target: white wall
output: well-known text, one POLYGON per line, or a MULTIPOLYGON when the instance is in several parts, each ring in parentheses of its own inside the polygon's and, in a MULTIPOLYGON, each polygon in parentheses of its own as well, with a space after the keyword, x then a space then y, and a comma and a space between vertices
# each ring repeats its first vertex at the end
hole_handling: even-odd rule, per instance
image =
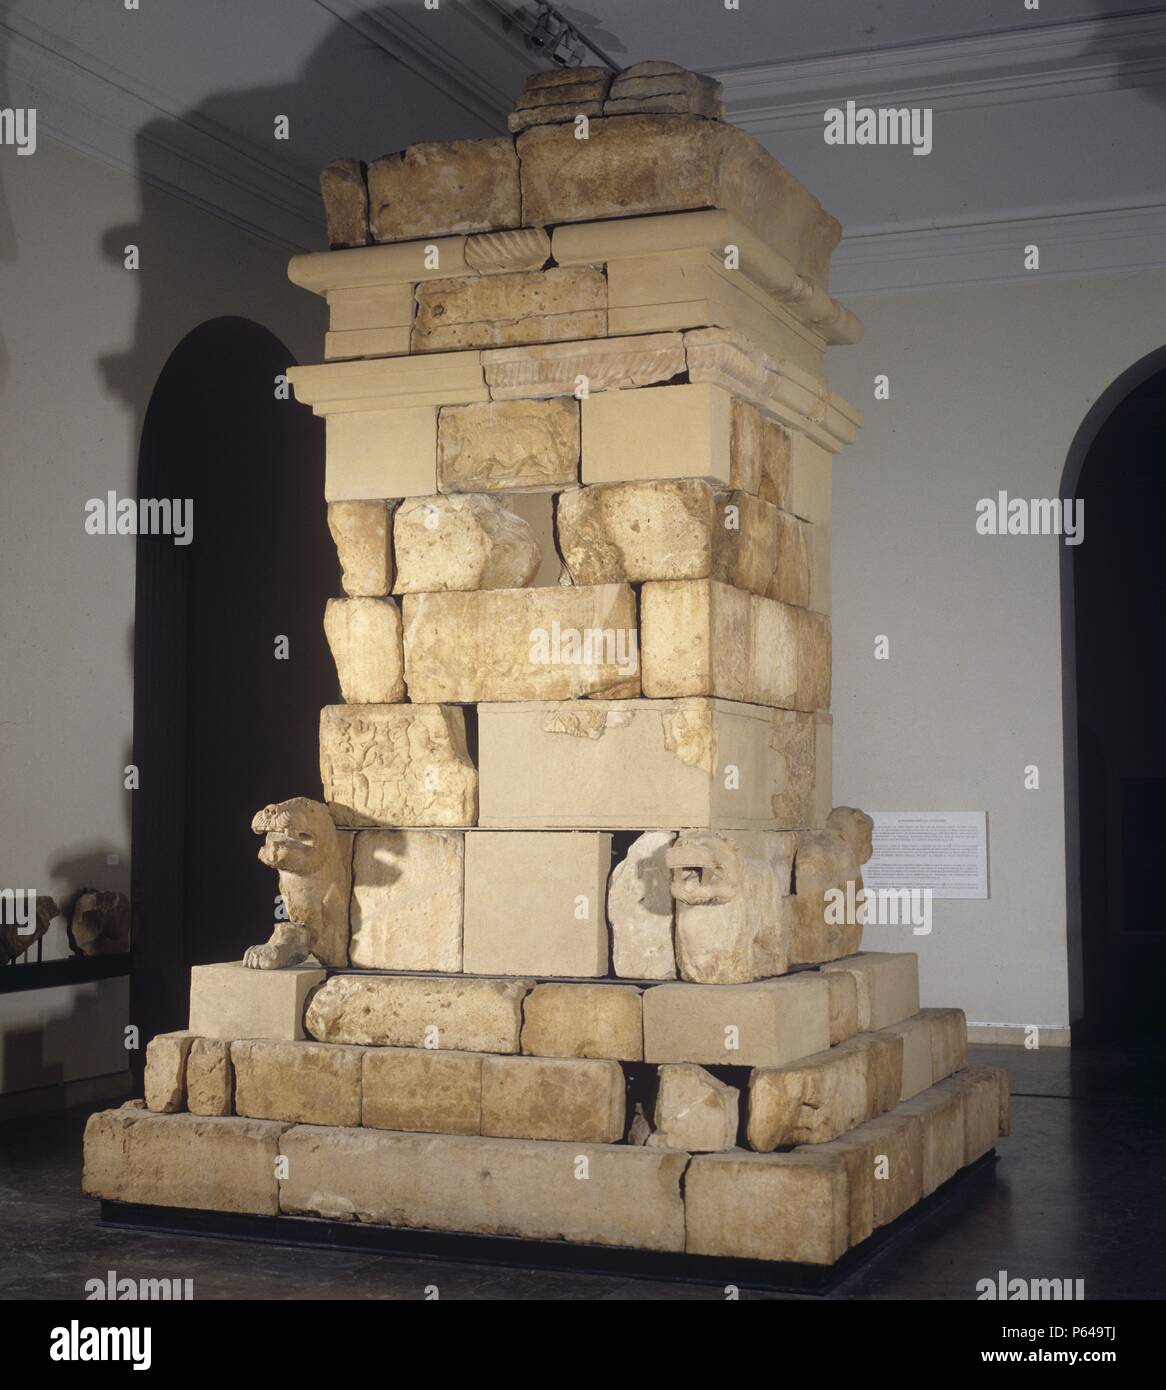
POLYGON ((1016 284, 853 298, 850 302, 867 326, 863 343, 831 352, 830 384, 866 413, 865 429, 834 467, 834 801, 879 810, 987 810, 991 898, 980 902, 937 901, 931 937, 912 937, 909 928, 868 927, 864 943, 872 949, 918 949, 925 1005, 961 1005, 971 1022, 1065 1026, 1068 1022, 1059 562, 1056 538, 980 536, 974 529, 976 500, 1004 490, 1013 496, 1057 497, 1069 444, 1093 402, 1125 369, 1166 341, 1162 318, 1147 307, 1166 302, 1166 271, 1079 279, 1030 279, 1016 284), (890 376, 890 400, 873 400, 873 378, 880 372, 890 376), (877 634, 890 637, 890 660, 873 659, 877 634), (1041 789, 1024 790, 1024 767, 1036 763, 1041 789))

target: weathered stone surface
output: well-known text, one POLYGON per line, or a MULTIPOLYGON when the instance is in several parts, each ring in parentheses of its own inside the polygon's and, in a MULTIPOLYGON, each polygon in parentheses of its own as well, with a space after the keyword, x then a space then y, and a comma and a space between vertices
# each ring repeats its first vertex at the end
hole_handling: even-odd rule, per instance
POLYGON ((187 1108, 190 1113, 205 1116, 228 1116, 233 1114, 234 1076, 230 1053, 231 1043, 225 1039, 194 1038, 192 1042, 187 1061, 187 1108))
POLYGON ((810 607, 812 587, 808 539, 809 525, 788 513, 775 508, 776 560, 765 591, 768 597, 799 607, 810 607))
POLYGON ((774 572, 779 563, 781 512, 770 503, 739 489, 715 494, 716 523, 712 539, 712 563, 709 574, 712 579, 757 594, 768 594, 774 572))
POLYGON ((824 974, 829 987, 830 1025, 830 1047, 849 1038, 859 1031, 857 982, 854 976, 846 972, 829 972, 824 974))
POLYGON ((145 1100, 147 1108, 154 1112, 177 1112, 185 1109, 187 1090, 186 1074, 188 1055, 194 1036, 187 1032, 173 1032, 154 1036, 147 1046, 144 1078, 145 1100))
POLYGON ((508 113, 508 129, 514 134, 535 126, 573 122, 580 116, 595 118, 604 115, 604 102, 599 99, 575 100, 556 103, 545 102, 508 113))
MULTIPOLYGON (((815 799, 818 782, 818 728, 815 715, 805 711, 775 710, 772 716, 771 746, 780 766, 778 781, 781 789, 772 796, 771 810, 775 826, 791 829, 818 823, 815 799)), ((829 805, 820 813, 823 820, 829 805)))
POLYGON ((544 983, 535 986, 523 1003, 522 1053, 543 1057, 599 1058, 620 1061, 642 1061, 643 1055, 642 997, 640 990, 632 986, 574 983, 544 983))
POLYGON ((464 970, 471 973, 488 974, 591 977, 607 975, 609 948, 604 909, 606 881, 610 870, 611 836, 603 833, 499 832, 480 830, 466 838, 465 858, 464 970))
MULTIPOLYGON (((861 946, 862 924, 856 920, 849 922, 846 902, 835 899, 832 890, 828 893, 813 891, 807 894, 798 893, 788 898, 787 915, 789 934, 789 959, 791 964, 822 964, 855 954, 861 946)), ((856 885, 861 889, 861 876, 856 885)))
POLYGON ((643 993, 645 1060, 651 1062, 693 1062, 708 1065, 776 1066, 824 1049, 829 1045, 829 989, 822 975, 810 972, 769 981, 726 986, 673 983, 652 986, 643 993))
POLYGON ((900 1112, 905 1115, 916 1115, 920 1120, 922 1132, 922 1197, 927 1197, 946 1181, 957 1173, 964 1164, 965 1142, 965 1093, 957 1089, 947 1091, 935 1086, 901 1105, 900 1112))
POLYGON ((281 1210, 333 1218, 354 1217, 390 1225, 676 1251, 684 1246, 684 1208, 679 1185, 687 1160, 686 1155, 637 1147, 435 1135, 399 1134, 370 1130, 330 1130, 302 1126, 285 1135, 282 1151, 289 1161, 289 1177, 281 1184, 281 1210), (580 1180, 580 1159, 586 1162, 586 1180, 580 1180))
POLYGON ((809 593, 808 606, 814 611, 829 615, 832 610, 832 572, 831 567, 832 523, 817 523, 801 522, 800 527, 806 548, 809 573, 809 593))
POLYGON ((394 546, 398 570, 394 591, 399 594, 521 588, 530 584, 541 563, 540 549, 531 527, 492 496, 477 493, 405 500, 394 515, 394 546))
POLYGON ((736 1088, 721 1081, 703 1068, 692 1064, 667 1064, 660 1067, 654 1114, 655 1130, 646 1141, 648 1146, 683 1150, 692 1153, 725 1151, 735 1147, 739 1120, 739 1094, 736 1088))
POLYGON ((335 823, 346 826, 464 826, 476 823, 478 779, 466 747, 464 717, 460 709, 414 703, 405 705, 327 706, 321 712, 320 734, 321 776, 326 800, 335 823))
POLYGON ((873 1174, 873 1227, 877 1229, 888 1224, 922 1199, 923 1127, 919 1116, 897 1107, 894 1111, 871 1120, 844 1135, 825 1144, 815 1146, 811 1151, 829 1156, 854 1152, 861 1155, 857 1165, 873 1174))
POLYGON ((902 1050, 901 1085, 898 1100, 907 1101, 930 1088, 936 1078, 932 1077, 931 1024, 920 1014, 916 1014, 897 1023, 888 1025, 878 1032, 882 1035, 899 1039, 902 1050))
POLYGON ((552 84, 539 83, 535 80, 548 75, 539 72, 528 78, 526 89, 508 118, 508 128, 515 134, 532 126, 562 121, 574 121, 577 116, 597 117, 602 114, 604 101, 611 83, 611 75, 605 68, 580 67, 563 70, 570 80, 552 84))
POLYGON ((464 887, 464 833, 456 831, 405 829, 385 829, 360 831, 355 837, 349 962, 356 967, 412 971, 460 971, 462 967, 462 930, 464 887))
POLYGON ((669 64, 654 61, 637 64, 624 70, 613 79, 604 110, 606 115, 644 113, 688 113, 721 120, 724 115, 721 84, 710 77, 669 64))
POLYGON ((446 1050, 503 1053, 518 1053, 522 1016, 522 1001, 531 986, 529 981, 452 978, 437 976, 377 976, 335 975, 313 995, 305 1019, 308 1034, 323 1042, 389 1047, 431 1047, 446 1050))
POLYGON ((502 700, 576 699, 582 696, 633 697, 640 693, 636 598, 627 584, 601 586, 410 594, 404 597, 404 640, 406 679, 411 700, 426 702, 472 702, 502 700))
POLYGON ((517 226, 525 220, 520 213, 518 164, 512 140, 507 138, 418 144, 373 162, 368 169, 369 218, 372 237, 376 242, 391 242, 463 232, 480 232, 517 226))
POLYGON ((606 67, 594 65, 584 65, 575 67, 557 67, 538 71, 525 78, 524 93, 541 93, 549 100, 558 100, 554 93, 583 83, 607 84, 611 75, 606 67))
POLYGON ((787 712, 722 701, 683 699, 491 704, 479 705, 479 752, 483 794, 480 825, 492 827, 528 827, 661 829, 694 827, 767 829, 806 822, 800 816, 784 819, 791 805, 809 801, 809 759, 796 759, 797 731, 784 719, 787 712))
POLYGON ((445 493, 543 490, 574 486, 578 482, 580 451, 579 403, 569 397, 543 400, 514 400, 479 403, 460 407, 447 407, 440 411, 438 437, 438 485, 445 493))
POLYGON ((320 185, 325 214, 327 239, 332 249, 362 246, 369 242, 368 197, 364 165, 357 159, 336 159, 325 166, 320 175, 320 185))
MULTIPOLYGON (((608 886, 607 913, 611 931, 614 973, 621 977, 639 979, 675 979, 676 967, 673 934, 673 902, 670 885, 671 875, 665 856, 676 835, 669 831, 651 831, 640 835, 630 846, 627 854, 612 871, 608 886)), ((642 1057, 642 1020, 641 1016, 641 1053, 642 1057)))
POLYGON ((992 1149, 1003 1130, 1001 1093, 1007 1086, 1007 1074, 997 1068, 974 1067, 963 1070, 950 1080, 939 1084, 944 1087, 957 1087, 964 1092, 964 1132, 965 1140, 964 1163, 969 1165, 992 1149))
POLYGON ((799 708, 815 711, 826 709, 830 706, 832 683, 832 647, 831 624, 829 617, 805 608, 791 608, 797 619, 797 704, 799 708))
POLYGON ((717 386, 705 384, 680 384, 639 391, 603 391, 582 400, 582 481, 586 484, 680 478, 702 478, 726 488, 735 486, 731 448, 731 397, 717 386))
POLYGON ((342 586, 345 593, 353 597, 380 597, 390 592, 394 578, 391 545, 391 504, 383 500, 337 501, 328 504, 328 523, 342 569, 342 586))
POLYGON ((401 614, 393 599, 370 597, 328 599, 325 611, 324 629, 337 670, 343 699, 348 704, 387 704, 403 700, 405 693, 401 636, 401 614))
POLYGON ((618 1061, 525 1056, 486 1056, 482 1067, 482 1133, 489 1136, 613 1144, 623 1138, 625 1122, 625 1080, 618 1061))
POLYGON ((842 1256, 849 1243, 851 1225, 847 1166, 841 1155, 831 1156, 819 1150, 767 1156, 740 1151, 696 1156, 687 1169, 685 1184, 688 1253, 830 1265, 842 1256))
POLYGON ((734 127, 688 115, 624 115, 590 121, 588 140, 577 140, 570 126, 539 126, 518 136, 517 149, 522 168, 523 223, 540 225, 707 207, 722 207, 791 261, 796 271, 825 287, 829 258, 841 235, 840 225, 756 140, 734 127))
POLYGON ((919 1011, 917 956, 913 953, 893 953, 861 952, 842 960, 822 966, 823 973, 844 969, 855 976, 858 994, 858 1021, 861 1031, 876 1030, 901 1021, 919 1011))
POLYGON ((279 1211, 276 1169, 279 1141, 287 1126, 275 1122, 238 1118, 212 1118, 185 1114, 155 1115, 145 1110, 122 1109, 94 1113, 87 1123, 84 1142, 85 1164, 82 1183, 85 1194, 103 1199, 160 1206, 274 1215, 279 1211))
POLYGON ((746 400, 733 399, 731 416, 731 452, 734 468, 734 485, 780 508, 787 504, 789 497, 790 443, 787 433, 746 400))
POLYGON ((607 281, 602 271, 594 267, 553 267, 549 269, 433 280, 419 284, 416 290, 417 313, 412 326, 411 351, 443 351, 599 337, 607 333, 607 281))
POLYGON ((492 400, 580 395, 584 384, 591 395, 666 381, 685 370, 684 337, 678 333, 658 333, 519 347, 484 349, 481 362, 492 400))
POLYGON ((798 893, 821 893, 857 878, 861 887, 860 867, 872 856, 873 820, 858 808, 838 807, 831 810, 824 829, 798 832, 794 869, 798 893))
POLYGON ((361 1049, 311 1042, 238 1041, 231 1044, 231 1058, 235 1076, 235 1113, 255 1118, 324 1125, 358 1125, 361 1121, 361 1049))
POLYGON ((363 1057, 361 1125, 374 1128, 424 1133, 475 1135, 481 1133, 482 1053, 387 1047, 364 1050, 363 1057))
POLYGON ((480 274, 491 274, 542 269, 551 254, 550 238, 544 229, 531 227, 484 233, 467 237, 464 249, 466 264, 480 274))
POLYGON ((937 1082, 966 1067, 968 1040, 966 1018, 963 1010, 952 1008, 929 1008, 920 1010, 920 1015, 929 1025, 932 1083, 937 1082))
POLYGON ((322 968, 304 966, 270 971, 251 970, 240 961, 191 967, 189 1032, 202 1038, 221 1039, 267 1038, 281 1040, 303 1039, 304 1002, 312 990, 327 976, 322 968))

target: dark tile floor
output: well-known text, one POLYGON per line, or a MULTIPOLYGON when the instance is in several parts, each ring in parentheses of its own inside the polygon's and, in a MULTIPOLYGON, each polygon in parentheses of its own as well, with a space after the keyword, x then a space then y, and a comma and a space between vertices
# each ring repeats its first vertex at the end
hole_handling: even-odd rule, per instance
MULTIPOLYGON (((901 1298, 975 1299, 977 1281, 1005 1269, 1011 1277, 1084 1279, 1087 1299, 1166 1297, 1166 1247, 1162 1226, 1166 1180, 1166 1071, 1149 1057, 1119 1051, 1047 1050, 973 1047, 973 1062, 1008 1067, 1013 1091, 1013 1134, 999 1144, 999 1161, 895 1239, 826 1296, 837 1299, 901 1298)), ((567 1272, 503 1268, 108 1229, 99 1226, 97 1205, 79 1195, 80 1143, 86 1110, 0 1124, 0 1299, 80 1298, 86 1280, 116 1270, 120 1276, 191 1278, 198 1299, 413 1299, 435 1283, 442 1299, 505 1300, 724 1300, 723 1291, 712 1286, 567 1272)))

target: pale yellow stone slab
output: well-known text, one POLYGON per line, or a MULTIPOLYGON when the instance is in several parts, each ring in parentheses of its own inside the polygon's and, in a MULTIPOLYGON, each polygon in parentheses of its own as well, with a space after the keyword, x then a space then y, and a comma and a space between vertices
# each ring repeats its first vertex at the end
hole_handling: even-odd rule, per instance
POLYGON ((829 987, 830 1023, 830 1045, 833 1046, 846 1040, 859 1031, 857 982, 854 976, 846 972, 827 972, 825 976, 829 987))
POLYGON ((405 693, 400 611, 392 599, 373 597, 329 599, 325 607, 324 629, 338 674, 342 697, 348 704, 383 704, 403 701, 405 693))
POLYGON ((649 1148, 662 1147, 697 1153, 719 1152, 731 1149, 736 1145, 739 1120, 739 1091, 700 1067, 692 1064, 678 1063, 659 1066, 653 1131, 646 1141, 649 1148))
POLYGON ((511 138, 419 143, 368 164, 369 226, 374 242, 393 242, 431 235, 479 232, 519 226, 524 220, 520 211, 518 163, 511 138))
POLYGON ((328 505, 328 523, 342 569, 342 586, 346 594, 355 597, 379 597, 389 593, 394 579, 391 540, 391 506, 383 500, 353 500, 333 502, 328 505))
POLYGON ((361 1049, 306 1041, 284 1042, 251 1040, 231 1043, 231 1059, 235 1076, 235 1113, 255 1118, 324 1125, 358 1125, 361 1119, 361 1049))
POLYGON ((482 1053, 411 1048, 383 1047, 364 1049, 363 1057, 361 1125, 373 1128, 414 1132, 476 1135, 481 1133, 482 1053))
POLYGON ((854 1166, 852 1180, 872 1178, 872 1228, 877 1229, 889 1224, 921 1200, 923 1193, 923 1125, 920 1117, 900 1107, 874 1119, 827 1143, 793 1151, 797 1153, 810 1152, 829 1160, 836 1155, 846 1156, 854 1166))
POLYGON ((815 524, 829 525, 832 512, 832 454, 797 430, 791 432, 790 489, 788 509, 795 515, 815 524))
POLYGON ((410 329, 415 305, 411 275, 409 280, 401 283, 368 283, 326 289, 325 295, 329 310, 329 327, 335 334, 366 330, 410 329))
POLYGON ((225 1039, 194 1038, 187 1059, 187 1108, 190 1113, 205 1116, 230 1116, 233 1112, 234 1077, 230 1054, 231 1043, 225 1039))
POLYGON ((642 994, 640 990, 631 985, 571 983, 539 983, 525 998, 523 1008, 522 1052, 533 1056, 595 1058, 634 1062, 643 1060, 642 994))
POLYGON ((899 1097, 900 1101, 907 1101, 930 1088, 936 1078, 932 1075, 932 1028, 930 1022, 921 1014, 917 1013, 897 1023, 887 1025, 879 1031, 884 1035, 901 1038, 903 1056, 901 1089, 899 1097))
POLYGON ((876 1030, 904 1020, 919 1011, 918 973, 917 956, 913 953, 861 952, 847 958, 822 966, 822 972, 844 970, 853 974, 857 983, 859 1008, 859 1026, 862 1031, 876 1030))
POLYGON ((289 368, 287 374, 298 401, 311 405, 318 415, 410 408, 423 405, 437 406, 466 403, 487 398, 481 353, 474 351, 452 351, 369 360, 306 365, 289 368))
POLYGON ((657 333, 518 347, 485 349, 479 355, 492 400, 570 396, 582 400, 585 395, 639 387, 665 381, 685 370, 684 337, 678 333, 657 333))
POLYGON ((582 480, 584 484, 664 478, 702 478, 725 487, 737 486, 731 467, 731 396, 717 386, 684 384, 634 391, 599 392, 582 401, 582 480))
POLYGON ((776 509, 777 553, 775 565, 770 575, 768 586, 764 591, 769 597, 797 607, 811 607, 812 575, 808 524, 786 512, 776 509))
POLYGON ((330 331, 325 334, 324 361, 348 361, 367 358, 396 356, 409 353, 411 344, 411 333, 408 325, 384 328, 356 329, 341 331, 330 331))
POLYGON ((964 1099, 965 1143, 964 1164, 970 1164, 991 1150, 1002 1132, 1001 1115, 1001 1087, 1006 1085, 1006 1074, 995 1068, 973 1067, 960 1072, 950 1081, 941 1083, 941 1086, 957 1087, 963 1091, 964 1099))
POLYGON ((530 526, 495 497, 485 494, 463 494, 451 496, 438 495, 405 500, 395 513, 393 531, 397 573, 394 591, 399 594, 425 594, 438 592, 521 588, 530 584, 542 563, 540 549, 530 526))
POLYGON ((551 269, 430 281, 416 287, 417 313, 412 325, 411 350, 415 352, 446 351, 606 336, 608 331, 607 281, 602 271, 593 267, 556 267, 551 269))
POLYGON ((573 486, 578 482, 580 451, 579 402, 566 397, 541 400, 512 400, 446 407, 440 411, 438 430, 438 478, 440 490, 446 493, 549 490, 573 486))
POLYGON ((186 1109, 187 1085, 186 1076, 188 1056, 194 1035, 184 1031, 156 1035, 147 1045, 144 1078, 144 1094, 147 1108, 154 1112, 177 1112, 186 1109))
POLYGON ((595 1143, 617 1143, 623 1136, 625 1121, 625 1077, 618 1062, 609 1060, 523 1056, 486 1056, 482 1068, 482 1133, 490 1136, 595 1143))
POLYGON ((325 980, 325 970, 309 966, 294 967, 277 970, 248 969, 239 961, 191 967, 189 1033, 199 1037, 230 1040, 254 1038, 284 1040, 302 1039, 305 1002, 312 990, 325 980))
MULTIPOLYGON (((468 273, 472 268, 464 255, 468 239, 464 234, 444 237, 425 237, 414 241, 357 248, 343 257, 328 252, 303 254, 292 257, 288 266, 288 277, 294 284, 329 299, 338 292, 353 290, 356 303, 366 296, 371 301, 379 297, 385 302, 409 303, 409 316, 398 320, 407 325, 411 317, 413 284, 424 280, 468 273), (404 294, 404 300, 390 301, 394 293, 404 294)), ((360 322, 336 322, 331 326, 337 328, 379 326, 367 320, 360 322)))
POLYGON ((462 967, 462 929, 464 886, 464 833, 459 831, 404 829, 358 831, 355 841, 349 960, 354 967, 408 971, 460 971, 462 967))
POLYGON ((369 240, 368 211, 368 199, 364 173, 360 161, 353 159, 339 159, 331 161, 320 173, 321 195, 325 210, 326 232, 329 245, 334 248, 363 247, 369 240))
POLYGON ((930 1030, 932 1073, 932 1082, 938 1082, 967 1066, 968 1035, 965 1015, 963 1010, 952 1008, 929 1008, 920 1011, 920 1015, 928 1022, 930 1030))
POLYGON ((927 1197, 964 1166, 965 1140, 965 1093, 957 1089, 950 1090, 934 1087, 923 1092, 900 1107, 902 1114, 918 1116, 922 1127, 922 1196, 927 1197))
POLYGON ((436 491, 437 465, 437 416, 435 407, 424 405, 404 409, 360 411, 331 415, 326 420, 325 498, 329 503, 429 495, 436 491))

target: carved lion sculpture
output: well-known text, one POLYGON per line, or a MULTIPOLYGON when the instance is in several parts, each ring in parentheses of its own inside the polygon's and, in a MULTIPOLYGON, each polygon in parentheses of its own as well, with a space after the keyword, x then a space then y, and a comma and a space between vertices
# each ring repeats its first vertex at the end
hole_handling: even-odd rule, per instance
POLYGON ((51 897, 37 895, 35 907, 35 922, 26 931, 21 931, 17 922, 0 919, 0 955, 6 964, 14 961, 46 934, 52 921, 60 912, 56 903, 51 897))
POLYGON ((278 871, 280 891, 289 920, 277 923, 268 942, 248 948, 242 960, 246 966, 258 969, 277 969, 302 963, 310 954, 327 966, 343 966, 348 960, 349 904, 351 885, 351 837, 339 834, 325 805, 302 797, 266 807, 253 818, 252 830, 267 837, 258 855, 261 862, 278 871))

